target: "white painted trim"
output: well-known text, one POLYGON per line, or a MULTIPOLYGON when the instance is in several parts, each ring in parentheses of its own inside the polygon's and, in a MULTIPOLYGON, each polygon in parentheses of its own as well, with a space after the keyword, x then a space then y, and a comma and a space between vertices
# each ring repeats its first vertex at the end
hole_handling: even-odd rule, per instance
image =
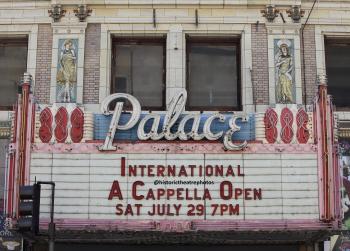
POLYGON ((28 35, 28 43, 27 64, 27 72, 29 72, 32 76, 33 80, 33 84, 32 88, 36 87, 35 86, 36 64, 37 47, 38 25, 36 24, 31 24, 29 25, 0 25, 0 35, 6 35, 10 36, 21 35, 28 35))
POLYGON ((111 41, 113 35, 117 35, 121 36, 125 35, 127 36, 134 35, 148 35, 158 35, 162 34, 166 35, 168 33, 164 30, 157 29, 152 26, 148 27, 145 31, 144 26, 140 26, 136 27, 131 24, 102 24, 101 27, 100 55, 100 73, 99 96, 99 104, 110 94, 111 72, 111 61, 112 45, 111 41))
POLYGON ((336 37, 349 37, 350 39, 350 26, 346 26, 336 25, 338 26, 330 25, 316 25, 315 28, 315 35, 316 53, 317 71, 317 75, 326 74, 325 52, 325 48, 324 43, 325 36, 336 37))
POLYGON ((167 34, 166 63, 166 103, 168 105, 172 96, 186 87, 186 63, 185 34, 193 34, 213 36, 216 35, 241 35, 241 77, 242 101, 243 111, 250 112, 254 110, 252 90, 252 85, 250 73, 252 66, 251 37, 251 24, 220 24, 220 27, 205 25, 200 25, 197 27, 194 25, 166 24, 158 25, 154 28, 152 25, 134 26, 131 24, 101 24, 101 31, 100 60, 100 75, 99 98, 99 104, 110 92, 111 46, 111 38, 113 34, 124 35, 138 34, 139 35, 152 35, 167 34), (181 53, 183 59, 178 62, 171 59, 178 58, 181 53), (175 42, 179 50, 174 50, 173 46, 175 42), (178 66, 182 64, 182 69, 178 66))
MULTIPOLYGON (((326 71, 325 48, 325 36, 336 37, 346 37, 350 38, 350 26, 346 26, 338 25, 337 26, 331 25, 316 25, 315 28, 315 35, 316 55, 317 75, 326 75, 326 71)), ((337 115, 339 120, 350 120, 350 112, 342 111, 336 112, 337 115)))

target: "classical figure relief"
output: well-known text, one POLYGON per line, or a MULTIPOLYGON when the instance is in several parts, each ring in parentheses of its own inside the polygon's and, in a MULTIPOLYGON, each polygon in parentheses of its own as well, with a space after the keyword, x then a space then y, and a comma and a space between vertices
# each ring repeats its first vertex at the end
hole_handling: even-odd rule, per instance
POLYGON ((276 99, 277 103, 295 103, 294 98, 295 89, 294 76, 293 54, 292 41, 290 40, 276 40, 275 43, 275 61, 276 83, 276 99))
POLYGON ((77 39, 69 39, 65 40, 59 40, 59 51, 57 71, 57 78, 56 76, 57 84, 57 102, 65 102, 69 103, 72 102, 76 102, 76 94, 77 72, 77 52, 76 54, 77 48, 77 39))

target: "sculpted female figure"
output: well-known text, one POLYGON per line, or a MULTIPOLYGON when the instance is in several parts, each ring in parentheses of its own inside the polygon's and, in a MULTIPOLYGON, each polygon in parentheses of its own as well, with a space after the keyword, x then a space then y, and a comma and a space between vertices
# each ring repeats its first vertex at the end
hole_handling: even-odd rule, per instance
POLYGON ((287 41, 282 41, 280 40, 277 44, 279 48, 279 52, 276 56, 276 62, 275 66, 277 71, 278 84, 277 85, 277 103, 294 103, 293 98, 292 90, 293 86, 293 79, 292 75, 293 65, 293 61, 292 57, 289 52, 289 47, 287 41))
POLYGON ((57 74, 57 82, 62 85, 61 91, 58 96, 63 96, 63 102, 71 102, 72 98, 74 99, 73 95, 72 94, 73 86, 76 82, 76 57, 75 53, 73 49, 73 45, 72 41, 69 39, 64 41, 64 43, 63 47, 64 47, 61 52, 59 62, 60 66, 61 66, 57 74))

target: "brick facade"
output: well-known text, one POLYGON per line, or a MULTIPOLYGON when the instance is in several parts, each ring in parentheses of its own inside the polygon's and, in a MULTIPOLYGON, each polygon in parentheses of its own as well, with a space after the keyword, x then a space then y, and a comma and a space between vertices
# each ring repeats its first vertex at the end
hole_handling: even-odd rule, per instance
POLYGON ((253 88, 254 104, 259 105, 269 105, 269 80, 268 57, 268 47, 267 32, 266 28, 264 24, 252 24, 251 44, 252 52, 252 80, 253 88))
MULTIPOLYGON (((305 85, 304 93, 306 89, 306 103, 311 104, 315 95, 317 88, 316 80, 317 72, 316 57, 315 34, 315 29, 314 25, 307 25, 304 30, 304 49, 305 65, 302 69, 302 71, 305 70, 305 81, 304 78, 304 72, 302 72, 303 86, 305 85)), ((304 103, 305 97, 303 92, 303 101, 304 103)))
POLYGON ((101 28, 101 24, 88 24, 86 31, 85 44, 85 49, 84 72, 83 97, 83 103, 92 104, 99 104, 99 93, 100 71, 100 50, 101 28))
POLYGON ((35 95, 38 102, 41 103, 48 104, 50 99, 50 85, 51 73, 52 51, 52 29, 50 24, 39 24, 38 27, 37 50, 36 65, 35 88, 35 95))

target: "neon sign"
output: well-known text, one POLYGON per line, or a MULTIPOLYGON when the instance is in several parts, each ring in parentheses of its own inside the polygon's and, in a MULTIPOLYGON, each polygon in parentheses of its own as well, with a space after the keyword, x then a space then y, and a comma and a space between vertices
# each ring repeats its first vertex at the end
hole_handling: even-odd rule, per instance
MULTIPOLYGON (((211 125, 214 120, 224 123, 225 119, 224 115, 217 112, 208 117, 204 123, 203 132, 199 134, 199 125, 201 117, 199 113, 188 113, 182 118, 176 131, 172 130, 174 125, 184 111, 187 98, 187 93, 184 89, 176 95, 171 101, 162 125, 160 125, 161 117, 159 113, 151 113, 142 118, 138 126, 137 135, 139 140, 162 140, 160 139, 173 140, 177 139, 184 140, 200 140, 204 139, 211 140, 217 140, 222 137, 225 149, 230 150, 243 150, 247 145, 247 140, 239 144, 233 143, 232 138, 235 132, 239 131, 241 127, 236 124, 236 119, 242 119, 242 122, 247 122, 249 117, 245 115, 233 113, 232 117, 229 121, 229 128, 226 132, 222 131, 214 133, 211 130, 211 125), (193 121, 192 127, 189 132, 185 132, 185 125, 191 121, 193 121), (145 132, 145 125, 151 121, 152 124, 150 132, 145 132), (161 131, 157 130, 160 126, 161 131)), ((110 123, 108 132, 105 139, 104 144, 99 147, 99 150, 104 151, 114 150, 117 148, 112 145, 115 134, 117 130, 128 130, 135 126, 140 119, 141 113, 141 106, 138 100, 133 95, 122 93, 115 93, 105 98, 102 103, 101 106, 102 113, 107 116, 109 115, 113 115, 110 123), (124 102, 117 102, 114 111, 109 110, 111 102, 120 99, 124 99, 130 102, 132 106, 131 115, 130 119, 123 125, 119 123, 123 109, 124 102)))

